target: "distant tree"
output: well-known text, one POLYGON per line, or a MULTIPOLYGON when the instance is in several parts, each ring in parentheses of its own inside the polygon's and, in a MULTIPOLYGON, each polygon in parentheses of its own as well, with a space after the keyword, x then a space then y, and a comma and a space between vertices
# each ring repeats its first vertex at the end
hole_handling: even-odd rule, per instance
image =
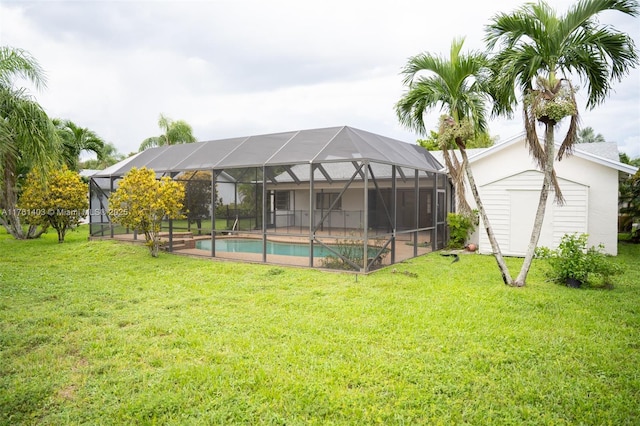
POLYGON ((189 230, 192 223, 197 224, 198 233, 201 233, 202 227, 202 220, 207 219, 211 217, 211 199, 212 195, 211 186, 212 177, 211 172, 205 171, 193 171, 184 173, 179 177, 178 181, 184 185, 185 191, 185 200, 186 214, 188 222, 189 230))
POLYGON ((103 147, 102 154, 102 158, 89 159, 79 164, 80 168, 87 169, 92 169, 101 170, 106 168, 121 161, 126 158, 124 154, 119 153, 117 149, 114 144, 110 142, 106 142, 103 147))
POLYGON ((75 228, 86 215, 89 206, 88 197, 88 186, 82 180, 77 172, 65 168, 51 171, 46 183, 34 170, 28 176, 19 201, 19 210, 24 214, 26 223, 33 226, 41 226, 41 234, 50 226, 57 231, 59 244, 64 241, 67 230, 75 228))
MULTIPOLYGON (((640 222, 640 169, 636 174, 622 184, 620 186, 620 200, 622 207, 619 211, 629 219, 629 223, 640 222)), ((640 229, 636 229, 635 231, 632 231, 632 240, 637 243, 640 242, 640 229)))
POLYGON ((619 155, 619 161, 622 163, 627 164, 631 164, 631 160, 629 156, 625 153, 624 152, 620 152, 619 155))
POLYGON ((586 127, 579 130, 577 134, 577 143, 588 143, 607 142, 601 133, 596 134, 592 127, 586 127))
MULTIPOLYGON (((488 132, 479 132, 466 142, 466 149, 479 148, 486 148, 494 145, 498 137, 491 137, 488 132)), ((431 130, 427 138, 425 139, 418 139, 417 144, 430 151, 437 151, 441 150, 440 144, 438 141, 438 132, 431 130)))
POLYGON ((62 159, 69 169, 79 171, 79 160, 80 154, 84 151, 90 151, 97 155, 98 160, 102 160, 104 154, 103 150, 105 145, 104 141, 94 132, 86 128, 80 127, 70 120, 52 119, 58 135, 62 143, 62 159))
POLYGON ((528 248, 520 272, 513 285, 524 286, 541 233, 549 192, 554 187, 556 202, 563 203, 562 193, 555 174, 554 159, 560 160, 571 153, 576 140, 579 119, 574 86, 570 78, 579 76, 588 92, 586 106, 591 109, 605 101, 614 81, 620 81, 639 62, 633 39, 628 35, 598 21, 598 15, 608 11, 617 11, 635 18, 640 12, 637 0, 580 0, 573 4, 564 15, 559 15, 544 1, 528 3, 509 14, 499 12, 487 27, 486 41, 489 49, 497 49, 492 61, 495 104, 494 112, 511 115, 517 102, 516 87, 521 95, 527 143, 530 153, 543 173, 543 182, 528 248), (555 151, 555 129, 564 118, 569 118, 568 130, 556 156, 555 151), (538 140, 536 124, 544 125, 545 136, 543 143, 538 140))
POLYGON ((472 139, 468 141, 467 145, 467 149, 480 148, 487 148, 493 146, 498 138, 499 137, 491 137, 488 132, 478 132, 472 139))
POLYGON ((161 113, 157 124, 164 132, 162 135, 145 139, 140 146, 139 151, 143 151, 149 148, 161 146, 196 142, 197 140, 193 134, 192 128, 186 121, 180 120, 174 121, 161 113))
POLYGON ((418 145, 430 151, 439 151, 441 148, 438 141, 438 132, 431 130, 428 135, 425 139, 418 139, 417 142, 418 145))
POLYGON ((628 154, 624 153, 625 152, 620 152, 619 155, 619 161, 622 163, 631 165, 636 167, 640 167, 640 157, 638 157, 631 159, 628 154))
POLYGON ((183 185, 167 177, 157 180, 154 170, 142 167, 141 169, 133 168, 128 172, 118 184, 118 189, 109 197, 109 205, 112 221, 121 225, 135 230, 145 235, 147 245, 153 257, 158 257, 160 244, 160 237, 161 225, 163 218, 176 219, 182 217, 181 211, 185 193, 183 185))
POLYGON ((45 85, 44 73, 34 58, 24 50, 4 46, 0 48, 0 223, 15 239, 35 238, 37 231, 33 226, 24 231, 17 208, 18 195, 20 190, 19 179, 23 172, 34 168, 43 178, 59 157, 59 139, 56 134, 53 124, 41 106, 28 95, 25 89, 12 87, 14 80, 22 78, 29 81, 39 88, 45 85))

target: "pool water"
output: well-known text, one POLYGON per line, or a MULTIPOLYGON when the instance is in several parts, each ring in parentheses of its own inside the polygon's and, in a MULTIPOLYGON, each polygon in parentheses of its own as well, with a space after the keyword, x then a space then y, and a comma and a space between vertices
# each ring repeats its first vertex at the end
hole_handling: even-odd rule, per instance
MULTIPOLYGON (((216 251, 225 252, 258 253, 262 253, 263 245, 262 240, 244 239, 216 239, 216 251)), ((298 243, 288 243, 267 241, 267 254, 294 256, 309 257, 309 245, 298 243)), ((314 257, 326 257, 334 254, 326 248, 318 244, 314 244, 314 257)), ((211 251, 211 240, 200 240, 196 242, 196 248, 211 251)), ((369 249, 370 257, 375 255, 377 251, 376 247, 369 249)))

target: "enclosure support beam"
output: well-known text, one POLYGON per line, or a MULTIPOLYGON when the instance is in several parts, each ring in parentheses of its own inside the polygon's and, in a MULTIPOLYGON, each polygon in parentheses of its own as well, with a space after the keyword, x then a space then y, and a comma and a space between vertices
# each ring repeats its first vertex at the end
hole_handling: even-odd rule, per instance
POLYGON ((262 241, 262 259, 263 263, 267 263, 267 200, 266 187, 267 167, 263 165, 262 174, 263 175, 262 182, 262 241))
POLYGON ((212 175, 211 180, 211 256, 214 257, 216 256, 215 244, 216 234, 216 223, 215 204, 217 196, 216 191, 216 171, 212 169, 211 171, 212 175))
POLYGON ((369 210, 368 189, 369 167, 364 167, 364 206, 363 213, 364 211, 363 224, 364 229, 363 240, 363 261, 364 273, 367 273, 369 269, 368 260, 368 240, 369 232, 368 234, 369 210))
MULTIPOLYGON (((114 190, 114 178, 112 177, 111 176, 109 180, 110 182, 110 196, 113 194, 114 190)), ((110 237, 113 238, 114 238, 114 226, 111 220, 111 218, 109 218, 110 230, 110 237)))
MULTIPOLYGON (((359 165, 349 181, 345 184, 343 188, 339 194, 330 206, 326 213, 321 214, 321 219, 318 226, 314 227, 314 231, 317 231, 319 227, 323 224, 325 220, 334 209, 340 199, 353 182, 357 176, 362 174, 362 170, 364 163, 359 165)), ((355 162, 354 165, 358 165, 355 162)))
POLYGON ((438 231, 438 224, 437 219, 438 211, 438 181, 439 175, 437 172, 434 176, 434 181, 435 181, 432 195, 433 199, 432 206, 432 223, 433 229, 432 234, 433 232, 432 239, 432 251, 437 251, 438 231))
POLYGON ((414 238, 413 253, 413 257, 417 257, 418 253, 419 223, 419 207, 420 203, 419 196, 419 170, 415 168, 414 172, 415 184, 414 183, 415 191, 415 227, 414 238))
POLYGON ((314 192, 314 164, 310 164, 309 196, 309 266, 313 268, 313 258, 315 233, 314 212, 314 202, 313 198, 314 192))
POLYGON ((397 225, 397 191, 396 178, 397 166, 393 164, 392 169, 392 180, 391 184, 392 186, 391 190, 392 194, 392 200, 391 206, 392 210, 391 215, 392 226, 391 257, 391 264, 395 264, 396 258, 396 247, 397 225))

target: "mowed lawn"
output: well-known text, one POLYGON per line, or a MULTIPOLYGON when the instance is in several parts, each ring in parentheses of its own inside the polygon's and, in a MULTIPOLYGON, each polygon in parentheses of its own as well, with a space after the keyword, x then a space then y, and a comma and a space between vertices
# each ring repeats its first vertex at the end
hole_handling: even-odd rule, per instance
MULTIPOLYGON (((544 281, 543 264, 535 261, 526 289, 504 287, 492 257, 469 254, 456 263, 436 253, 390 267, 367 276, 267 265, 252 265, 163 254, 154 260, 143 247, 107 241, 89 242, 84 228, 59 245, 53 232, 36 241, 15 241, 0 230, 0 424, 377 424, 539 424, 640 425, 640 247, 622 243, 617 261, 627 268, 612 290, 572 289, 544 281)), ((507 259, 515 275, 521 260, 507 259)))

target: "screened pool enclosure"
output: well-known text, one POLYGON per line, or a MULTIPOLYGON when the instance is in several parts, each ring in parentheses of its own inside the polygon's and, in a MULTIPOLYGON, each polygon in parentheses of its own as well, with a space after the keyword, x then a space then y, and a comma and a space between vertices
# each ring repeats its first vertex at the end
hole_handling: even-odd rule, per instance
POLYGON ((153 148, 146 150, 96 174, 91 179, 90 233, 93 238, 139 239, 135 230, 122 228, 110 221, 109 194, 117 189, 119 181, 130 169, 146 167, 154 170, 158 177, 169 176, 185 186, 184 219, 163 221, 163 242, 166 250, 189 254, 258 262, 351 270, 365 272, 442 248, 446 242, 446 213, 452 209, 452 192, 450 182, 439 163, 421 147, 350 127, 333 127, 235 138, 153 148))

